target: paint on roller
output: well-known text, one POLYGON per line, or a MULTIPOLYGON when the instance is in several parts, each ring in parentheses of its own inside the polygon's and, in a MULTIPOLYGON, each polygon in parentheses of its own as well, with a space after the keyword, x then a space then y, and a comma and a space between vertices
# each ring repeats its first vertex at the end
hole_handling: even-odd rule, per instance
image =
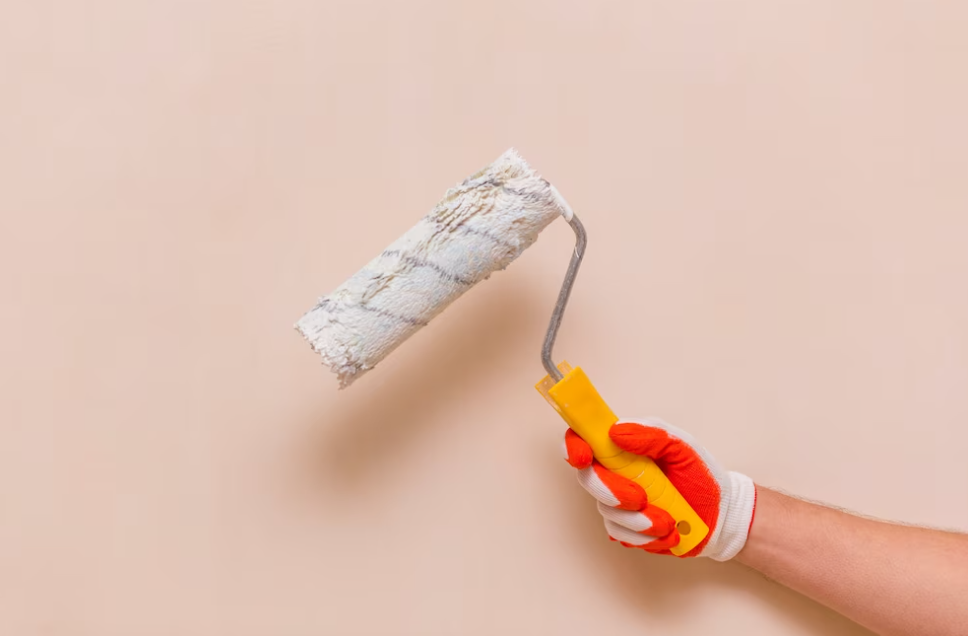
POLYGON ((299 320, 296 327, 337 376, 343 389, 368 371, 467 290, 496 271, 504 269, 537 239, 538 233, 559 215, 572 216, 572 211, 556 189, 534 172, 512 148, 491 164, 448 192, 431 212, 381 254, 326 297, 299 320))

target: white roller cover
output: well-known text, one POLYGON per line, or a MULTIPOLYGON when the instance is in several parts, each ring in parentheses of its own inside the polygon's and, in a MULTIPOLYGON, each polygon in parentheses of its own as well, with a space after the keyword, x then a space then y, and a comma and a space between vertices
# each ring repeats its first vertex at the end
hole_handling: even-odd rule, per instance
POLYGON ((449 190, 432 212, 302 317, 296 327, 337 376, 343 389, 373 367, 468 289, 494 272, 505 268, 537 239, 538 233, 560 214, 571 218, 571 210, 553 187, 532 170, 513 148, 458 186, 449 190))

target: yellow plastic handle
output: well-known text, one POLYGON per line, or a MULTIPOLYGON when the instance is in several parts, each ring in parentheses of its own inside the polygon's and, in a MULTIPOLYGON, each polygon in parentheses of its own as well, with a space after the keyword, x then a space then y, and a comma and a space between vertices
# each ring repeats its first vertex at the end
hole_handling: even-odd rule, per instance
POLYGON ((601 397, 580 367, 572 369, 566 362, 558 366, 565 376, 557 383, 548 375, 535 388, 548 400, 569 426, 591 446, 595 457, 604 467, 641 485, 646 492, 650 503, 668 512, 674 519, 680 535, 680 543, 671 549, 672 553, 680 556, 687 553, 699 544, 709 533, 708 527, 651 459, 624 451, 609 438, 609 429, 619 420, 601 397))

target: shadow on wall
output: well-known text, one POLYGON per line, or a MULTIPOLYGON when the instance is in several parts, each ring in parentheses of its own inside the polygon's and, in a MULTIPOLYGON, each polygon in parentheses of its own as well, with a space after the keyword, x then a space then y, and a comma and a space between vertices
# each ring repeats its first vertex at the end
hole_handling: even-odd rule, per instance
MULTIPOLYGON (((461 301, 459 310, 449 309, 447 314, 386 360, 380 368, 338 398, 317 408, 311 441, 301 446, 308 449, 309 484, 335 484, 339 496, 358 501, 378 488, 386 472, 371 470, 374 465, 386 466, 389 461, 409 461, 434 434, 439 420, 430 413, 459 411, 483 367, 495 367, 526 350, 537 365, 538 348, 551 308, 538 304, 523 282, 503 286, 493 294, 476 294, 461 301), (365 448, 366 461, 359 461, 365 448)), ((828 636, 868 636, 872 633, 806 598, 773 583, 735 563, 720 564, 706 559, 680 560, 623 548, 609 541, 591 499, 575 484, 560 480, 560 456, 545 449, 536 455, 546 459, 548 478, 561 483, 562 531, 568 533, 575 548, 572 554, 587 560, 587 571, 596 573, 590 584, 609 586, 618 600, 640 610, 665 633, 678 633, 682 614, 693 611, 697 589, 716 587, 760 599, 765 607, 799 623, 805 632, 828 636)))
POLYGON ((386 473, 373 471, 373 465, 384 466, 395 460, 404 461, 434 436, 439 419, 430 415, 439 412, 459 412, 467 400, 472 385, 480 379, 481 369, 492 368, 527 351, 537 367, 541 339, 552 307, 536 306, 535 296, 519 278, 481 294, 474 294, 460 300, 388 357, 380 366, 319 411, 326 415, 316 415, 318 436, 307 445, 311 450, 309 470, 315 475, 314 483, 337 483, 341 496, 356 495, 377 486, 386 473))
MULTIPOLYGON (((801 595, 777 584, 735 562, 721 563, 701 558, 683 560, 673 557, 652 555, 639 550, 625 548, 608 540, 602 521, 588 495, 577 484, 559 497, 563 518, 558 527, 573 536, 574 545, 582 548, 571 553, 580 553, 588 562, 588 572, 599 572, 592 584, 610 586, 615 596, 630 606, 640 608, 652 623, 668 621, 669 634, 677 632, 682 614, 695 610, 696 590, 708 587, 727 588, 733 593, 757 598, 768 608, 800 623, 806 632, 827 636, 872 636, 872 632, 801 595)), ((545 455, 548 465, 547 474, 554 475, 560 469, 558 456, 545 455)))

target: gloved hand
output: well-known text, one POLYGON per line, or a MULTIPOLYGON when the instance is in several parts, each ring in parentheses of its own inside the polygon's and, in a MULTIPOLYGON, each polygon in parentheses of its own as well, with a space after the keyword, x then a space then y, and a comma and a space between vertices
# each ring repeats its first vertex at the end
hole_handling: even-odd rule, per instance
MULTIPOLYGON (((682 557, 705 556, 722 562, 734 557, 745 545, 754 516, 756 491, 753 481, 745 475, 726 471, 691 435, 658 419, 650 418, 640 422, 632 421, 619 422, 610 429, 609 436, 623 450, 651 458, 709 528, 709 536, 682 557)), ((565 457, 569 464, 578 469, 578 481, 598 502, 598 510, 604 518, 609 537, 627 547, 639 548, 656 554, 671 554, 670 549, 679 543, 679 535, 672 517, 665 511, 649 504, 644 489, 634 482, 610 471, 594 460, 590 446, 569 428, 565 437, 565 457)))

